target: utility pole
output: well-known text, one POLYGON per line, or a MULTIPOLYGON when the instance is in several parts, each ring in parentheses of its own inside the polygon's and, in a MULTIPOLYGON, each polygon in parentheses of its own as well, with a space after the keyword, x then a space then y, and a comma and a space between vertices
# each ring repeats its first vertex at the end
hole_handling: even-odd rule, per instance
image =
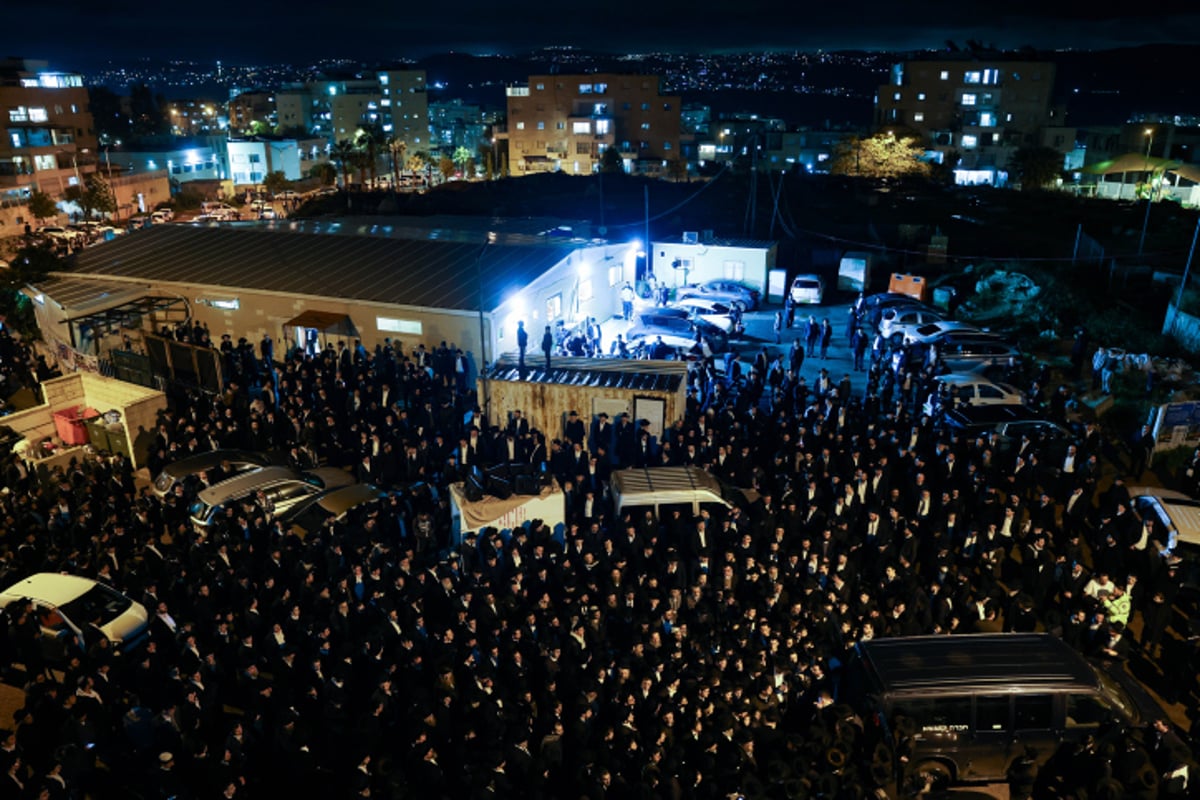
POLYGON ((644 279, 653 272, 651 265, 652 253, 652 246, 650 236, 649 192, 648 186, 644 186, 644 207, 645 229, 645 274, 641 277, 644 279))

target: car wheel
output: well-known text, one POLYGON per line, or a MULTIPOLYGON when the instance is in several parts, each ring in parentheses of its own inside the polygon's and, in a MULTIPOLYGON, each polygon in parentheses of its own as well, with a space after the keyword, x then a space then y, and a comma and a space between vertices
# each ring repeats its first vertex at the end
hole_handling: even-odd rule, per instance
POLYGON ((943 762, 930 760, 917 763, 912 774, 918 779, 918 783, 923 783, 932 791, 942 791, 949 787, 953 780, 953 773, 950 767, 943 762))

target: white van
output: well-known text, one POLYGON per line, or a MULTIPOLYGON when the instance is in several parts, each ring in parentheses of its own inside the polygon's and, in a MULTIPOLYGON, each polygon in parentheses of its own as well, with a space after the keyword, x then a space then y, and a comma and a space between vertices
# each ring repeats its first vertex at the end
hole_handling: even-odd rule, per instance
POLYGON ((733 506, 745 505, 757 499, 757 494, 753 490, 741 489, 724 483, 710 473, 697 466, 678 466, 616 470, 611 475, 610 488, 616 516, 620 518, 625 508, 651 508, 658 517, 662 506, 689 506, 693 515, 698 515, 703 508, 723 513, 733 506))

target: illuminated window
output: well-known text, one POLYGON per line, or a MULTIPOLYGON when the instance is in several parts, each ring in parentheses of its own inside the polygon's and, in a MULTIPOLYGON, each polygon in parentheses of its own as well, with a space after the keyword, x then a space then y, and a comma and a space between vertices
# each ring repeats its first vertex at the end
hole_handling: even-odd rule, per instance
POLYGON ((519 130, 524 130, 525 128, 525 123, 522 121, 520 121, 516 123, 516 129, 519 130))
POLYGON ((893 100, 897 102, 901 101, 902 97, 902 93, 900 92, 894 92, 893 95, 893 100))
POLYGON ((579 84, 579 94, 591 94, 593 90, 593 85, 589 83, 587 84, 579 84))
POLYGON ((977 136, 970 134, 964 134, 961 138, 961 143, 964 148, 973 148, 977 146, 977 136))
POLYGON ((669 141, 665 141, 663 146, 663 150, 666 151, 670 151, 672 148, 672 143, 669 141))
POLYGON ((981 81, 981 73, 978 71, 969 71, 964 74, 964 83, 969 84, 979 84, 981 81))
POLYGON ((545 87, 545 83, 537 83, 535 87, 537 91, 544 91, 545 87))
POLYGON ((546 318, 549 322, 560 317, 562 313, 562 296, 559 292, 546 300, 546 318))
POLYGON ((648 122, 645 122, 641 123, 641 129, 644 130, 649 130, 650 128, 650 123, 648 122))
POLYGON ((925 101, 926 99, 926 93, 920 91, 917 95, 917 100, 920 101, 925 101))
POLYGON ((594 86, 594 92, 597 94, 605 94, 607 91, 607 83, 595 83, 594 86))
POLYGON ((1012 114, 1011 112, 1006 114, 1005 119, 1006 122, 1012 122, 1014 118, 1013 112, 1012 114))
POLYGON ((644 111, 649 111, 650 109, 650 104, 648 103, 642 103, 641 106, 641 110, 644 111))
POLYGON ((423 326, 420 321, 399 319, 384 317, 376 317, 376 327, 378 331, 404 334, 419 335, 423 335, 423 326))
POLYGON ((54 170, 58 168, 57 162, 55 156, 51 155, 38 155, 34 157, 35 169, 39 171, 54 170))
POLYGON ((586 302, 592 300, 594 295, 593 283, 591 279, 585 279, 580 282, 579 289, 580 302, 586 302))
POLYGON ((23 106, 8 109, 9 120, 13 122, 21 122, 28 121, 29 119, 28 109, 23 106))
POLYGON ((940 72, 940 80, 944 81, 949 80, 949 72, 945 70, 940 72))
POLYGON ((544 130, 545 128, 545 122, 543 121, 538 121, 537 124, 537 130, 544 130))
POLYGON ((977 98, 975 94, 971 93, 964 93, 962 96, 962 106, 975 106, 977 98))
POLYGON ((914 122, 923 122, 925 118, 924 112, 914 112, 913 117, 914 122))
POLYGON ((595 120, 595 133, 598 135, 607 135, 610 131, 610 119, 595 120))
POLYGON ((981 112, 979 123, 981 127, 994 127, 996 123, 995 115, 991 112, 981 112))
POLYGON ((31 107, 29 110, 29 120, 32 122, 48 122, 48 113, 45 107, 31 107))

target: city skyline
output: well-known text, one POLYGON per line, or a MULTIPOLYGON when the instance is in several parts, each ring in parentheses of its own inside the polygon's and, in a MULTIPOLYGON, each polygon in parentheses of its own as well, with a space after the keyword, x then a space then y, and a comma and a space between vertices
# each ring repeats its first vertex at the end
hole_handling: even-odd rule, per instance
POLYGON ((1200 26, 1200 12, 1183 0, 1168 0, 1150 17, 1100 4, 1048 4, 1019 0, 997 7, 929 0, 918 6, 882 0, 862 0, 851 15, 842 6, 826 5, 793 12, 770 0, 750 0, 733 10, 702 4, 667 3, 638 9, 636 19, 616 12, 596 15, 559 13, 525 0, 503 6, 472 0, 457 3, 452 20, 441 7, 407 7, 400 11, 377 0, 356 4, 344 23, 330 25, 328 5, 269 2, 237 7, 236 13, 160 8, 149 14, 144 4, 120 0, 97 6, 71 0, 62 8, 69 25, 30 27, 18 7, 0 9, 0 23, 23 34, 9 45, 14 54, 51 60, 57 68, 89 68, 115 57, 172 58, 250 63, 345 57, 369 59, 415 58, 446 51, 511 54, 549 46, 569 46, 612 52, 734 52, 843 49, 904 50, 945 47, 948 40, 963 46, 969 40, 1007 50, 1021 47, 1097 49, 1160 43, 1193 43, 1200 26))

